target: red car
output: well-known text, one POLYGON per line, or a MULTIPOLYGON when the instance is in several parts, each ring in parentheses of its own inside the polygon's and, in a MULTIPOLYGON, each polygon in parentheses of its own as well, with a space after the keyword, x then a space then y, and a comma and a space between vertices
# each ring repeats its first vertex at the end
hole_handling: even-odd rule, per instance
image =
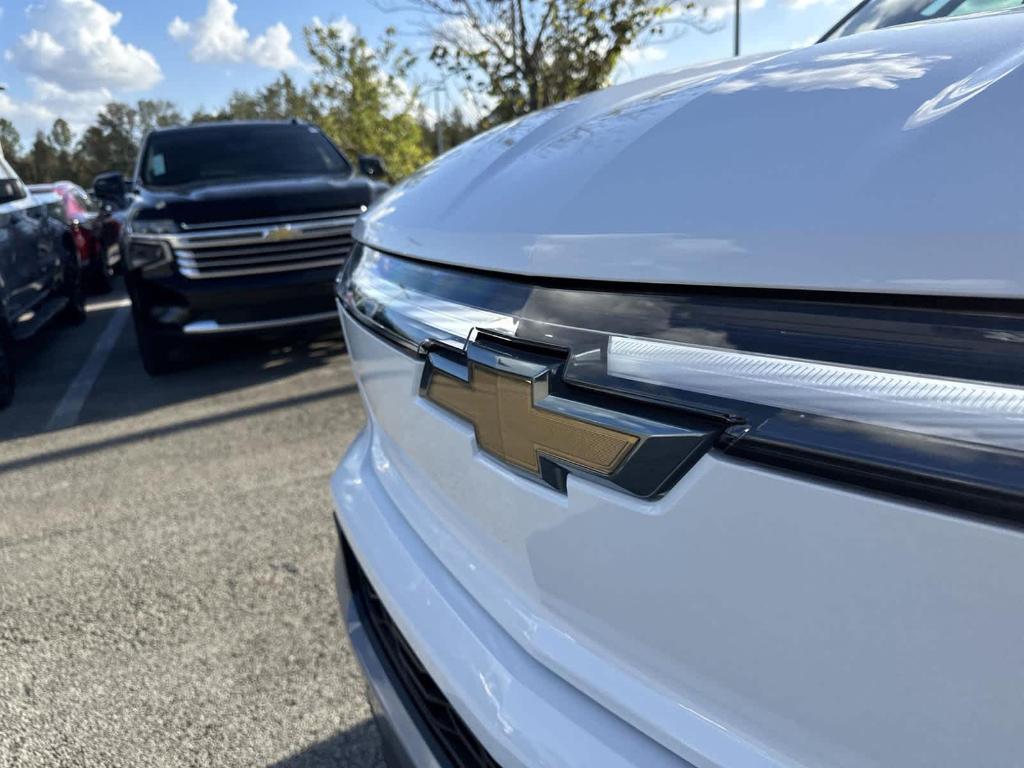
MULTIPOLYGON (((85 283, 93 293, 105 293, 110 290, 114 267, 111 251, 108 247, 111 238, 105 230, 109 225, 98 204, 84 189, 70 181, 60 181, 55 183, 30 185, 29 188, 35 196, 55 195, 59 199, 65 220, 70 226, 85 283)), ((113 242, 118 241, 115 235, 113 242)))

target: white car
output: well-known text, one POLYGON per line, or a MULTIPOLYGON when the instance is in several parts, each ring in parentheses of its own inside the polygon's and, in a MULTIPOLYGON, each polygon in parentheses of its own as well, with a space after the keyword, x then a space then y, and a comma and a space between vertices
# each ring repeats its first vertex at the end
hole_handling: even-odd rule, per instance
POLYGON ((462 145, 389 193, 356 227, 360 247, 338 282, 341 317, 369 419, 332 479, 340 541, 338 588, 351 639, 364 666, 391 756, 397 765, 514 767, 1021 766, 1024 755, 1024 13, 1007 12, 866 32, 801 50, 709 64, 629 83, 524 118, 462 145))

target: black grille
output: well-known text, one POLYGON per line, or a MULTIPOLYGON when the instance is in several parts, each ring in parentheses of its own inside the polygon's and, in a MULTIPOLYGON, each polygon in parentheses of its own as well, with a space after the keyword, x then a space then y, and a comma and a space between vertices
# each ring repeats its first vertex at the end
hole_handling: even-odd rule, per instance
POLYGON ((347 573, 354 598, 372 641, 397 687, 405 693, 425 729, 433 739, 437 747, 454 768, 499 768, 498 764, 478 741, 429 675, 396 626, 356 560, 346 541, 342 538, 347 573))

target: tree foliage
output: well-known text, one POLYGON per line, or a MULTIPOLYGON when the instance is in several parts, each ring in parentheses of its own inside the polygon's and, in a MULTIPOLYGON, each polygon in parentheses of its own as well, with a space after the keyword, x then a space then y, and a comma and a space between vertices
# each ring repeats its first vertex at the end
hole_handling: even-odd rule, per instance
POLYGON ((606 86, 625 49, 666 34, 667 30, 690 24, 700 26, 705 17, 694 0, 411 0, 427 14, 429 33, 433 41, 431 59, 447 73, 463 78, 472 91, 487 92, 496 104, 488 122, 500 122, 606 86))
POLYGON ((192 122, 206 122, 224 120, 281 120, 295 118, 316 123, 320 116, 312 101, 309 89, 300 87, 291 76, 283 72, 278 78, 263 88, 252 91, 235 90, 224 107, 212 114, 199 109, 192 115, 192 122))
POLYGON ((0 118, 0 150, 7 158, 17 158, 21 152, 21 137, 19 132, 10 120, 4 118, 0 118))
POLYGON ((349 37, 337 26, 317 24, 306 28, 307 48, 317 67, 311 86, 312 100, 324 131, 352 157, 362 154, 377 155, 384 159, 392 175, 404 177, 431 158, 419 118, 422 111, 416 89, 408 86, 408 77, 415 60, 409 50, 397 47, 395 29, 388 29, 376 47, 372 47, 359 33, 349 37))

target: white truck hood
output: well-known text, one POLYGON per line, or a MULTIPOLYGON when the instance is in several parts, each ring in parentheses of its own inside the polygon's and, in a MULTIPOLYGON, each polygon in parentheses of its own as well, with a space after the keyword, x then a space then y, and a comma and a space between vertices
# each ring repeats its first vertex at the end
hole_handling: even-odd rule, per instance
POLYGON ((799 50, 707 64, 624 84, 522 118, 462 144, 395 188, 357 225, 356 239, 390 252, 455 265, 535 276, 656 283, 1009 297, 1024 296, 1024 46, 1024 12, 1011 12, 932 22, 862 34, 799 50))

